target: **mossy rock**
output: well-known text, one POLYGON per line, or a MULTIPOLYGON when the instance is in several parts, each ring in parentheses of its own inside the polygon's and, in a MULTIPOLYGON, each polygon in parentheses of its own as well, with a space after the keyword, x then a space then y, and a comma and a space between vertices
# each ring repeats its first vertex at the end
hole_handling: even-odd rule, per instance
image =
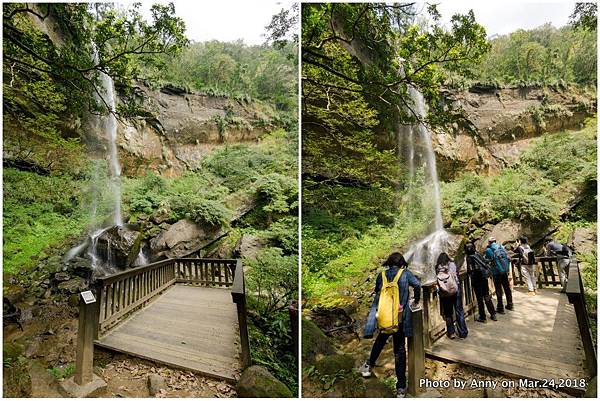
POLYGON ((302 361, 305 366, 309 366, 314 364, 316 360, 316 356, 320 354, 325 355, 331 355, 335 354, 335 348, 331 339, 327 337, 317 325, 311 321, 303 319, 302 322, 302 361))
POLYGON ((323 375, 328 375, 332 376, 340 372, 351 372, 355 365, 355 360, 350 356, 348 355, 338 354, 335 355, 329 355, 325 356, 316 362, 315 366, 318 372, 323 375))
POLYGON ((366 396, 370 398, 388 398, 395 397, 395 393, 392 388, 391 388, 381 381, 376 379, 370 379, 365 381, 366 392, 366 396))
POLYGON ((3 344, 3 357, 5 361, 8 360, 15 360, 20 356, 21 356, 24 350, 24 345, 16 342, 7 342, 3 344))
POLYGON ((371 397, 366 390, 366 383, 367 381, 355 373, 354 373, 343 378, 343 379, 336 383, 335 387, 334 394, 341 394, 341 397, 346 398, 360 398, 371 397))
POLYGON ((261 366, 254 365, 246 369, 242 374, 236 387, 238 397, 245 398, 289 398, 294 397, 292 393, 282 382, 278 380, 265 368, 261 366))

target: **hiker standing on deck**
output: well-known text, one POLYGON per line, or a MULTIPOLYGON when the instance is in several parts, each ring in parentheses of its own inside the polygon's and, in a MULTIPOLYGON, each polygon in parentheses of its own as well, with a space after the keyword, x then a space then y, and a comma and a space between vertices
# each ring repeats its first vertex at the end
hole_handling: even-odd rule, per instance
POLYGON ((363 338, 372 338, 377 327, 379 332, 374 343, 368 360, 358 370, 363 377, 370 377, 373 368, 381 352, 389 337, 393 337, 393 346, 395 358, 395 365, 397 397, 404 397, 406 393, 406 366, 405 337, 412 337, 412 326, 411 311, 409 305, 409 286, 413 287, 415 305, 419 303, 421 286, 419 280, 407 269, 408 264, 401 253, 396 252, 391 254, 383 264, 387 268, 376 278, 375 297, 367 319, 363 338))
POLYGON ((537 294, 537 265, 535 259, 535 254, 529 245, 526 237, 522 237, 517 240, 517 248, 514 250, 519 259, 521 267, 521 275, 524 277, 528 287, 528 295, 533 296, 537 294))
POLYGON ((464 315, 462 296, 462 291, 456 265, 450 258, 447 253, 443 252, 439 256, 436 263, 436 279, 437 277, 436 291, 439 295, 444 317, 446 322, 447 336, 451 339, 456 338, 455 331, 457 332, 460 339, 467 338, 468 331, 464 315), (456 317, 456 331, 454 323, 454 314, 456 317))
POLYGON ((472 242, 465 245, 465 250, 467 267, 467 271, 471 278, 471 282, 473 286, 477 300, 479 316, 474 319, 475 321, 485 323, 486 319, 485 307, 487 307, 490 317, 493 321, 497 321, 496 313, 489 290, 488 279, 492 275, 490 265, 476 250, 475 246, 472 242))
POLYGON ((508 274, 510 267, 510 261, 507 253, 503 246, 496 243, 496 239, 493 237, 488 238, 488 246, 485 252, 485 257, 492 265, 492 270, 493 278, 497 299, 497 305, 496 312, 504 315, 503 292, 506 297, 506 309, 513 310, 513 305, 512 294, 509 282, 508 274))
POLYGON ((562 287, 561 292, 565 293, 566 288, 568 273, 568 265, 569 267, 571 253, 569 248, 564 244, 562 244, 550 238, 546 246, 546 254, 550 256, 556 256, 558 259, 558 267, 559 275, 562 287))

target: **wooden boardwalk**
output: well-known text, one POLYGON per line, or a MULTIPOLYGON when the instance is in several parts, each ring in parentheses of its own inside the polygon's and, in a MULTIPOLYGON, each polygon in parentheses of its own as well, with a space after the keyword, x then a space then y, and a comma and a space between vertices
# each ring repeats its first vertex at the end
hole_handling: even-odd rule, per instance
POLYGON ((515 377, 535 379, 547 379, 586 378, 588 374, 584 366, 585 355, 574 307, 569 302, 566 294, 560 292, 559 288, 542 288, 539 295, 531 297, 527 295, 527 290, 522 288, 513 288, 514 311, 506 311, 505 315, 498 315, 497 323, 488 319, 487 323, 474 322, 472 314, 467 321, 469 336, 464 340, 450 340, 445 335, 425 350, 428 356, 454 362, 458 362, 515 377))
POLYGON ((172 366, 198 372, 210 376, 234 381, 239 378, 241 367, 239 355, 239 347, 240 341, 236 306, 232 301, 230 289, 193 286, 182 284, 174 284, 150 303, 98 339, 95 343, 102 347, 172 366))

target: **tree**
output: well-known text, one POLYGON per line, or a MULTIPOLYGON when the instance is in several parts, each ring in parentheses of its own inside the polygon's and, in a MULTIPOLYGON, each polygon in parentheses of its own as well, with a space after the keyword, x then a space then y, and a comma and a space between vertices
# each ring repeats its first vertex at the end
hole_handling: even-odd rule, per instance
POLYGON ((413 4, 328 4, 305 4, 302 8, 302 21, 303 173, 307 188, 315 188, 323 184, 343 183, 354 186, 389 185, 398 178, 396 157, 393 151, 385 150, 382 142, 395 142, 397 125, 413 122, 417 119, 408 90, 409 85, 416 87, 425 95, 432 110, 425 124, 435 125, 448 123, 454 117, 444 112, 439 90, 447 71, 470 74, 470 65, 479 61, 489 48, 483 27, 475 22, 473 13, 453 16, 449 31, 439 25, 440 16, 434 6, 428 7, 427 14, 432 18, 424 24, 415 22, 419 14, 413 4))
POLYGON ((597 3, 593 2, 583 2, 579 3, 576 3, 574 11, 569 18, 569 23, 575 28, 581 28, 590 31, 596 31, 597 27, 597 3))
POLYGON ((110 108, 101 99, 100 73, 110 74, 125 94, 132 92, 132 83, 139 71, 134 59, 165 53, 174 54, 188 43, 184 35, 185 25, 180 18, 175 17, 173 4, 151 6, 152 20, 148 22, 141 17, 138 3, 126 10, 118 9, 107 3, 90 4, 80 3, 51 3, 45 4, 11 3, 3 6, 3 58, 5 125, 12 127, 5 135, 4 146, 17 158, 29 158, 35 163, 41 163, 46 157, 41 153, 40 144, 45 144, 51 149, 71 149, 75 154, 77 129, 62 121, 79 119, 87 113, 108 113, 110 108))

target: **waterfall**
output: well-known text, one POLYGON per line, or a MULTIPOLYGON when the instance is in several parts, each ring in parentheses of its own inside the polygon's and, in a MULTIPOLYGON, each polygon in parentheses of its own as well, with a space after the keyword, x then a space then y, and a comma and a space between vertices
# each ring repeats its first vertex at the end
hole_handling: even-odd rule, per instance
MULTIPOLYGON (((108 74, 100 71, 99 76, 101 85, 95 97, 97 102, 107 108, 107 114, 96 116, 91 125, 97 136, 106 140, 107 144, 107 152, 109 180, 108 188, 112 221, 112 226, 123 226, 123 221, 121 207, 121 167, 119 162, 116 142, 117 138, 116 99, 113 80, 108 74)), ((86 241, 70 250, 64 257, 64 261, 68 261, 81 252, 82 248, 87 246, 87 256, 92 260, 92 268, 98 277, 115 271, 111 257, 110 243, 106 255, 99 255, 97 244, 99 237, 109 229, 95 226, 91 233, 86 241)), ((94 196, 91 202, 91 213, 92 221, 96 226, 97 211, 101 198, 105 194, 99 189, 103 187, 97 165, 92 176, 92 190, 94 196)), ((94 44, 92 57, 95 64, 99 63, 99 57, 96 46, 94 44)))
POLYGON ((435 157, 430 132, 423 122, 427 115, 427 107, 422 94, 415 87, 408 85, 408 93, 412 101, 410 113, 414 113, 418 121, 411 125, 403 125, 399 127, 398 146, 405 144, 406 160, 408 167, 408 197, 410 201, 410 205, 408 209, 409 219, 412 223, 416 221, 414 208, 427 211, 432 210, 432 224, 430 224, 425 238, 412 244, 404 256, 409 263, 412 271, 419 275, 424 283, 434 281, 435 272, 434 268, 437 258, 442 251, 447 250, 449 234, 444 230, 441 209, 441 197, 435 157), (422 172, 424 181, 421 189, 419 186, 417 172, 422 172), (417 191, 421 190, 425 191, 418 197, 417 191))
MULTIPOLYGON (((101 84, 100 95, 96 95, 97 101, 102 104, 108 107, 108 114, 100 117, 97 125, 101 132, 105 135, 108 142, 108 150, 110 181, 110 191, 113 204, 113 224, 121 227, 123 223, 121 209, 121 168, 118 157, 116 141, 117 139, 117 120, 115 115, 116 109, 116 102, 114 88, 114 84, 112 78, 104 72, 100 72, 100 80, 101 84)), ((95 46, 93 57, 95 63, 98 63, 98 56, 95 46)))

